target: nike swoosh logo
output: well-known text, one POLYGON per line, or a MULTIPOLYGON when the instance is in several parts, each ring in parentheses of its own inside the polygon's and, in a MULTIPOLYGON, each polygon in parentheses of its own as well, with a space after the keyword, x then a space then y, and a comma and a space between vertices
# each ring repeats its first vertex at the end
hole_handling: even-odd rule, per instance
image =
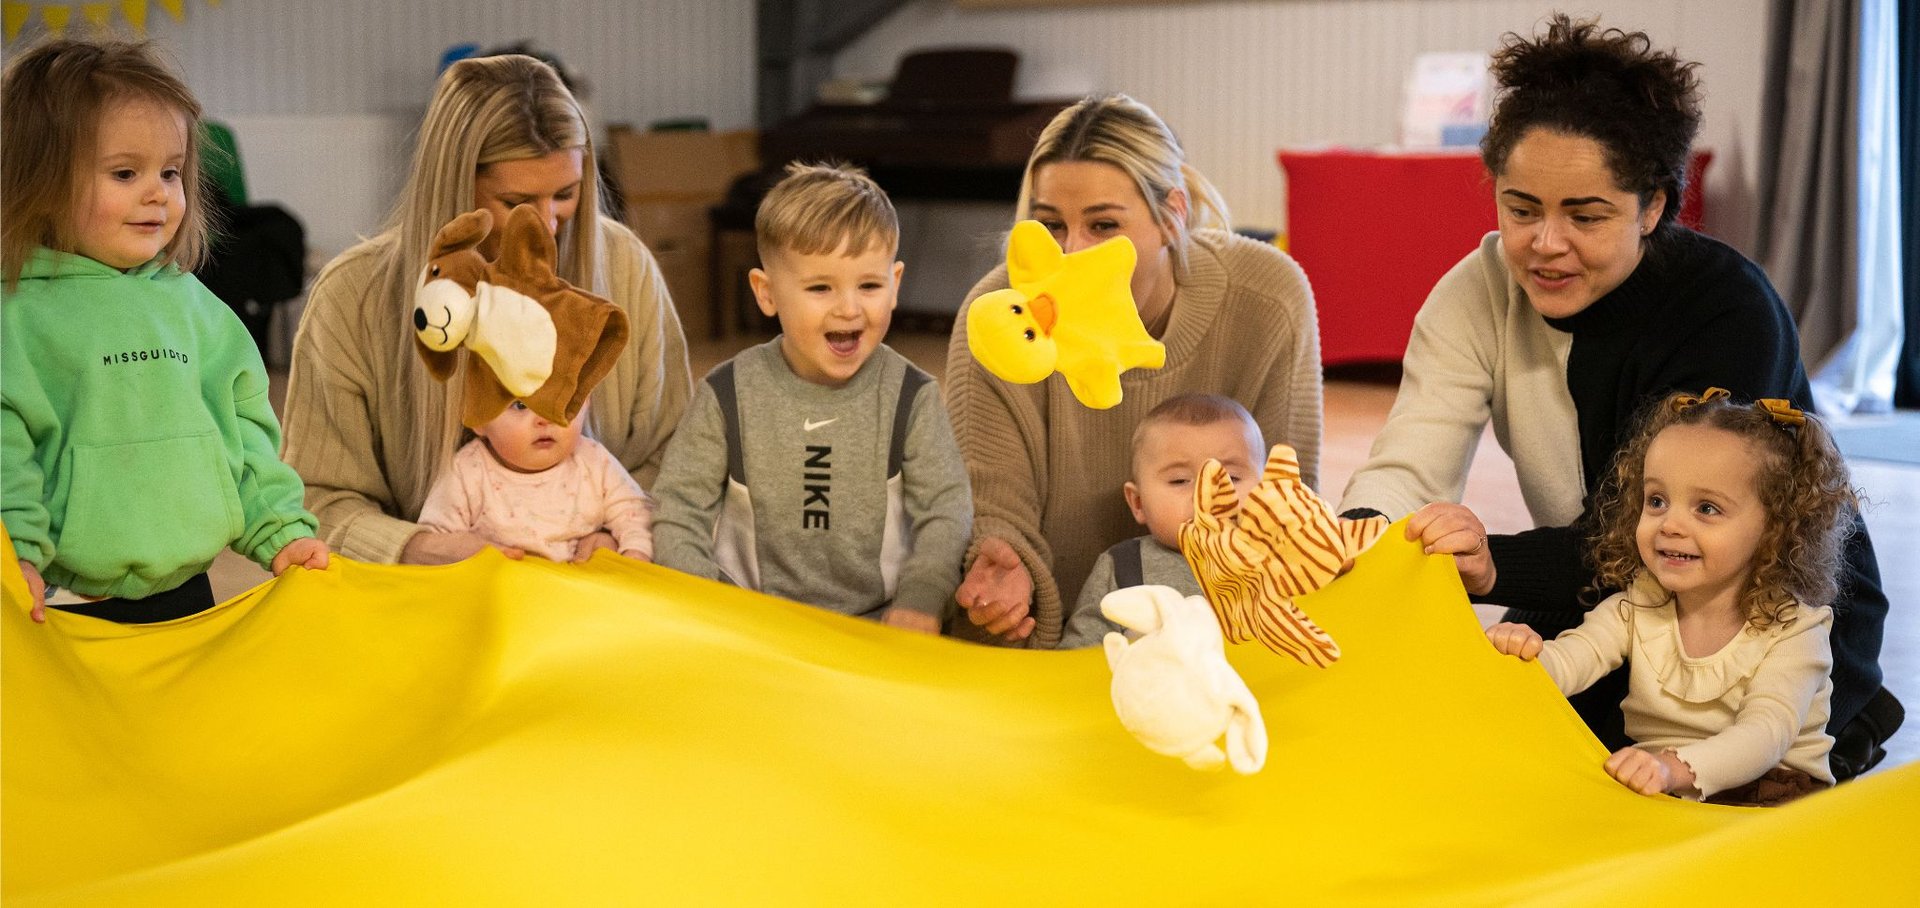
POLYGON ((837 421, 837 417, 819 421, 807 420, 803 420, 803 430, 809 432, 837 421))

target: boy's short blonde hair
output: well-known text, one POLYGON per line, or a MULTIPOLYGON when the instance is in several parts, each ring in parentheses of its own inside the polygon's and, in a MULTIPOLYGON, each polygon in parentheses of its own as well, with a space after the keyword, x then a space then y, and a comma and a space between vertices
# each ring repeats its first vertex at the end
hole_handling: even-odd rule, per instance
POLYGON ((1263 434, 1257 422, 1246 408, 1237 401, 1221 395, 1197 393, 1182 393, 1166 399, 1149 411, 1137 425, 1132 436, 1130 473, 1138 471, 1141 448, 1150 430, 1163 426, 1202 427, 1224 422, 1237 422, 1255 447, 1252 451, 1258 468, 1266 453, 1263 434))
POLYGON ((759 206, 755 222, 757 247, 763 266, 776 249, 807 255, 830 254, 844 249, 852 255, 877 247, 896 252, 899 238, 898 216, 887 194, 862 170, 849 165, 789 163, 786 177, 770 191, 759 206))

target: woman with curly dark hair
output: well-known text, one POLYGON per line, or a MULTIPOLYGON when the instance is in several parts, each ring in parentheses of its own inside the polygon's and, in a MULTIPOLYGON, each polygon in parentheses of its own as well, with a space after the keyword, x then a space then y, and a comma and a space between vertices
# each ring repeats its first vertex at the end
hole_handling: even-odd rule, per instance
POLYGON ((1841 456, 1820 421, 1779 399, 1736 404, 1722 388, 1699 395, 1675 394, 1650 410, 1619 456, 1598 497, 1594 558, 1600 583, 1623 590, 1588 612, 1582 624, 1547 642, 1527 624, 1497 623, 1486 632, 1498 651, 1527 660, 1537 658, 1563 693, 1576 694, 1625 662, 1630 670, 1629 692, 1621 705, 1633 745, 1613 752, 1604 769, 1624 785, 1646 795, 1672 794, 1741 806, 1773 806, 1833 784, 1826 727, 1832 694, 1830 632, 1842 545, 1857 503, 1841 456))
MULTIPOLYGON (((1508 34, 1492 65, 1500 94, 1481 150, 1493 183, 1499 229, 1440 280, 1415 320, 1397 400, 1366 464, 1352 477, 1341 502, 1350 515, 1415 513, 1407 528, 1429 551, 1453 554, 1469 593, 1518 610, 1511 617, 1550 635, 1580 622, 1596 572, 1582 557, 1582 527, 1593 512, 1591 497, 1628 434, 1631 416, 1646 402, 1679 391, 1719 385, 1749 399, 1781 397, 1806 410, 1812 399, 1793 321, 1761 269, 1725 244, 1676 223, 1687 157, 1700 121, 1700 86, 1694 64, 1654 48, 1648 36, 1556 15, 1542 37, 1508 34), (1488 422, 1513 460, 1535 530, 1494 537, 1459 501, 1475 446, 1488 422)), ((1897 720, 1898 704, 1882 691, 1878 658, 1887 605, 1864 528, 1848 544, 1833 630, 1835 767, 1842 779, 1866 768, 1897 720), (1849 733, 1848 727, 1876 697, 1875 717, 1849 733)), ((1574 701, 1602 739, 1619 747, 1623 674, 1574 701)))

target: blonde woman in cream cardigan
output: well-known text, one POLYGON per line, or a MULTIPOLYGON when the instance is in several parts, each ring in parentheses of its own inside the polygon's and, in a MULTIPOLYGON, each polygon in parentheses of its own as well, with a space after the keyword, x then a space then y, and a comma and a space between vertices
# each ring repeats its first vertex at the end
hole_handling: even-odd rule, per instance
MULTIPOLYGON (((415 521, 436 476, 449 464, 461 439, 459 384, 434 382, 415 355, 410 319, 413 291, 435 231, 460 212, 486 206, 499 224, 514 205, 531 203, 545 215, 559 242, 561 276, 612 299, 626 311, 631 331, 629 346, 592 398, 587 429, 644 486, 650 482, 691 393, 685 338, 652 255, 627 228, 599 214, 593 145, 581 108, 550 67, 528 56, 507 55, 458 61, 442 75, 422 125, 409 179, 385 231, 336 257, 315 281, 295 344, 286 411, 285 457, 307 484, 306 506, 319 518, 321 534, 338 553, 368 562, 447 563, 476 554, 487 542, 470 533, 424 531, 415 521)), ((583 540, 583 546, 613 547, 610 533, 583 540)))
MULTIPOLYGON (((1172 131, 1149 109, 1126 95, 1086 99, 1059 114, 1041 134, 1023 179, 1017 212, 1045 224, 1069 253, 1122 234, 1130 238, 1139 254, 1131 289, 1147 330, 1167 346, 1166 367, 1123 375, 1124 402, 1109 410, 1093 411, 1077 403, 1058 374, 1035 385, 1012 385, 989 375, 968 351, 964 311, 955 321, 944 384, 950 416, 970 472, 975 499, 975 532, 951 633, 1006 645, 1053 648, 1061 637, 1065 603, 1073 602, 1101 552, 1138 531, 1123 498, 1135 426, 1159 401, 1184 392, 1220 394, 1239 402, 1253 414, 1268 442, 1293 445, 1307 483, 1317 486, 1323 394, 1316 317, 1310 288, 1299 266, 1273 246, 1231 234, 1224 204, 1212 186, 1189 165, 1172 131)), ((1008 286, 1004 266, 984 277, 966 299, 1008 286)))

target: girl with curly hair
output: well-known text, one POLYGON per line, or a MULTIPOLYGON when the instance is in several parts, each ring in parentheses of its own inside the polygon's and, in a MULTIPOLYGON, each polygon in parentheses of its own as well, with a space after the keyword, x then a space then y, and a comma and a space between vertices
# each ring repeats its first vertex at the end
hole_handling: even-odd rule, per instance
POLYGON ((1614 752, 1604 764, 1609 775, 1642 795, 1674 794, 1741 806, 1775 806, 1834 783, 1827 757, 1834 741, 1826 732, 1832 694, 1830 633, 1842 548, 1857 504, 1844 463, 1820 422, 1780 399, 1737 404, 1723 388, 1700 395, 1674 394, 1646 414, 1598 496, 1598 531, 1592 539, 1598 587, 1623 589, 1588 612, 1583 623, 1547 642, 1527 624, 1497 623, 1486 631, 1497 651, 1526 660, 1537 658, 1564 694, 1577 694, 1627 661, 1630 669, 1624 728, 1636 744, 1614 752))
MULTIPOLYGON (((1549 637, 1580 622, 1587 604, 1579 593, 1595 579, 1581 540, 1595 513, 1593 495, 1630 432, 1636 410, 1673 392, 1719 386, 1747 399, 1778 398, 1810 410, 1811 394, 1793 320, 1763 270, 1728 245, 1675 221, 1690 147, 1700 124, 1701 85, 1694 64, 1655 46, 1649 36, 1557 15, 1535 36, 1508 34, 1491 67, 1500 92, 1483 146, 1499 227, 1437 283, 1414 322, 1396 402, 1363 467, 1352 478, 1340 502, 1347 516, 1412 514, 1407 531, 1430 552, 1453 555, 1467 591, 1549 637), (1475 450, 1488 425, 1513 462, 1534 528, 1492 536, 1460 500, 1475 450)), ((1901 710, 1883 687, 1879 653, 1888 604, 1863 527, 1847 544, 1833 631, 1834 768, 1843 780, 1873 765, 1901 710)), ((1624 673, 1603 681, 1573 702, 1589 725, 1611 748, 1626 744, 1619 703, 1626 690, 1624 673)))

